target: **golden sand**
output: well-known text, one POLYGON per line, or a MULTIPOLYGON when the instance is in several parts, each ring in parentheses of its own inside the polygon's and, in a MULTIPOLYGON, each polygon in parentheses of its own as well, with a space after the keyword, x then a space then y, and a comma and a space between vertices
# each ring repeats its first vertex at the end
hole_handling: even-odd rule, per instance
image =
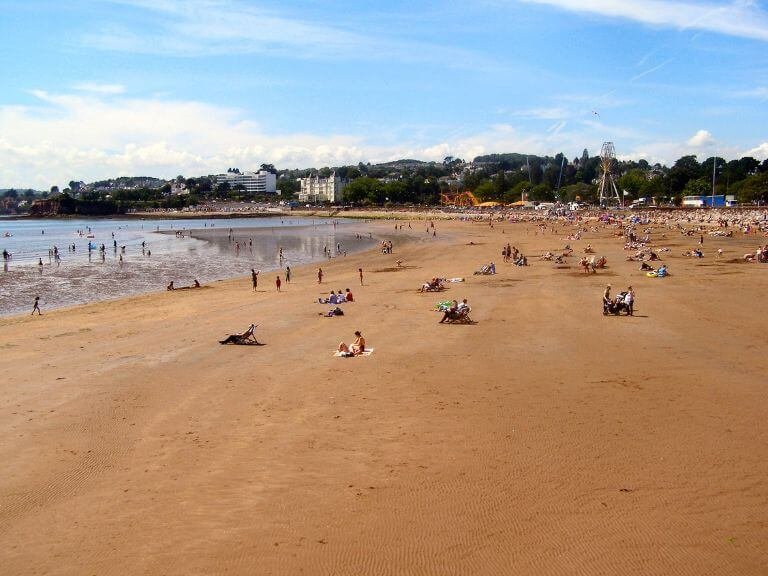
POLYGON ((255 294, 248 278, 219 282, 206 289, 159 293, 0 321, 0 574, 52 574, 284 575, 755 574, 768 574, 768 373, 765 300, 768 266, 729 262, 755 246, 754 238, 706 239, 702 261, 680 257, 691 242, 669 235, 671 277, 651 280, 623 258, 622 241, 601 230, 571 244, 578 254, 588 242, 608 258, 609 269, 584 276, 573 259, 565 270, 534 256, 564 246, 563 234, 541 233, 532 225, 439 223, 437 238, 427 237, 422 223, 410 231, 394 232, 391 224, 372 224, 370 229, 395 242, 395 254, 364 253, 323 264, 326 281, 320 288, 312 265, 293 271, 293 281, 276 294, 273 273, 264 273, 255 294), (618 290, 632 283, 637 294, 635 318, 602 316, 600 300, 606 282, 618 290), (468 297, 475 325, 438 325, 439 314, 431 310, 438 299, 468 297), (357 297, 341 318, 321 318, 317 297, 348 286, 357 297), (336 359, 332 352, 342 338, 349 343, 358 328, 376 352, 366 358, 336 359), (221 346, 216 341, 253 323, 264 346, 221 346), (441 295, 417 293, 417 288, 432 276, 467 277, 441 295), (508 240, 530 257, 528 269, 502 263, 501 248, 508 240), (473 276, 471 272, 493 259, 497 276, 473 276), (365 286, 357 281, 357 267, 365 268, 365 286))

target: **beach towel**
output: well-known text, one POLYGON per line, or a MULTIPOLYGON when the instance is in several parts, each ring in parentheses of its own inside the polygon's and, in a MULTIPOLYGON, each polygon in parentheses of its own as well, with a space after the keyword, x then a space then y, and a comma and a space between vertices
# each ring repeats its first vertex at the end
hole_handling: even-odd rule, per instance
MULTIPOLYGON (((373 348, 366 348, 368 349, 364 350, 362 354, 356 355, 359 356, 368 356, 372 354, 374 350, 373 348)), ((338 350, 334 352, 334 356, 337 357, 348 357, 343 355, 346 353, 343 353, 338 350)))

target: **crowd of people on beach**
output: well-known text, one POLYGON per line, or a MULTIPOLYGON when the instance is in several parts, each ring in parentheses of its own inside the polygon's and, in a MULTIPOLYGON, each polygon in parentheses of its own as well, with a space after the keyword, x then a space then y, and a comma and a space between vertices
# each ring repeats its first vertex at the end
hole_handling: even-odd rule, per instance
MULTIPOLYGON (((655 243, 654 239, 669 243, 672 233, 696 241, 696 245, 678 254, 699 260, 707 257, 704 248, 707 237, 731 239, 738 233, 741 237, 768 236, 768 211, 745 209, 709 209, 690 211, 669 211, 637 210, 630 212, 611 210, 599 210, 577 212, 561 211, 541 214, 512 211, 493 213, 486 218, 480 215, 467 217, 469 221, 513 223, 535 223, 535 234, 563 234, 568 242, 581 241, 587 233, 610 229, 624 240, 624 249, 630 253, 625 260, 640 262, 640 270, 650 276, 665 278, 668 274, 668 267, 660 261, 671 248, 655 243), (656 269, 651 262, 659 262, 660 266, 656 269)), ((579 265, 586 274, 593 274, 608 265, 606 257, 596 255, 591 243, 586 244, 579 265)), ((501 248, 503 261, 521 266, 528 266, 528 259, 518 248, 507 241, 501 248)), ((758 243, 755 251, 745 253, 739 258, 743 261, 762 264, 768 262, 768 243, 758 243)), ((547 250, 539 259, 563 266, 574 252, 569 243, 559 254, 547 250)), ((280 292, 283 282, 290 283, 292 271, 286 263, 282 246, 277 257, 285 272, 275 277, 275 289, 280 292)), ((234 230, 230 227, 228 237, 235 253, 252 248, 252 239, 236 238, 234 230)), ((57 244, 50 246, 48 254, 49 264, 62 265, 62 253, 57 244)), ((422 285, 420 291, 438 291, 444 288, 443 280, 436 277, 422 285)), ((119 246, 113 231, 112 236, 112 249, 122 267, 126 246, 119 246)), ((326 246, 323 253, 328 257, 347 254, 341 243, 336 243, 335 250, 326 246)), ((88 240, 88 255, 95 251, 105 260, 106 248, 104 242, 98 246, 88 240)), ((474 273, 483 275, 497 274, 496 265, 491 261, 474 273)), ((393 241, 384 238, 381 242, 381 253, 387 255, 393 253, 393 241)), ((260 272, 251 268, 252 287, 256 291, 260 272)), ((3 249, 3 258, 6 269, 13 256, 8 250, 3 249)), ((79 237, 92 238, 93 234, 90 229, 77 230, 79 237)), ((434 220, 426 223, 426 232, 436 236, 434 220)), ((142 255, 151 256, 146 244, 142 242, 141 249, 142 255)), ((323 283, 323 269, 318 267, 317 275, 318 283, 323 283)), ((724 248, 718 248, 715 253, 718 260, 724 256, 724 248)), ((78 249, 73 242, 66 250, 72 255, 78 249)), ((37 265, 41 275, 44 268, 43 259, 39 257, 37 265)), ((175 231, 177 238, 186 238, 185 230, 175 231)), ((395 231, 403 230, 407 224, 395 224, 395 231)), ((332 292, 324 301, 333 305, 332 292)), ((196 279, 188 288, 200 287, 196 279)), ((170 282, 168 290, 180 289, 170 282)), ((35 305, 39 313, 39 296, 35 305)), ((361 285, 364 277, 360 268, 361 285)), ((343 294, 335 297, 338 303, 343 294)), ((358 233, 356 237, 361 240, 362 234, 358 233)), ((408 221, 408 230, 413 228, 408 221)))

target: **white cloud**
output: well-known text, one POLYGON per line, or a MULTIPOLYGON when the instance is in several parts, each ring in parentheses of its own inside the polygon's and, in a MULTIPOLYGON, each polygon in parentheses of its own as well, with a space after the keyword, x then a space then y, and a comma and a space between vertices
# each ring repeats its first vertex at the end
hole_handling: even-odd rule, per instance
POLYGON ((53 185, 63 186, 72 179, 90 181, 123 175, 143 175, 169 178, 181 174, 191 176, 218 173, 231 166, 252 169, 267 161, 281 167, 314 167, 350 164, 366 161, 376 162, 407 157, 439 161, 449 155, 470 159, 481 154, 500 151, 519 151, 544 154, 583 149, 583 134, 566 133, 564 123, 547 133, 525 134, 508 124, 500 124, 467 136, 458 136, 443 141, 431 139, 435 131, 410 130, 416 136, 391 145, 382 145, 378 136, 381 127, 367 126, 364 135, 340 134, 319 135, 307 133, 269 134, 238 110, 193 101, 154 99, 136 99, 118 95, 90 94, 54 94, 39 90, 32 90, 39 103, 34 106, 0 106, 0 123, 4 128, 0 138, 0 187, 32 187, 46 189, 53 185))
MULTIPOLYGON (((703 129, 687 141, 655 141, 633 130, 589 120, 573 122, 555 121, 550 128, 527 132, 512 124, 501 124, 479 129, 473 133, 446 137, 444 127, 422 130, 412 126, 407 132, 410 136, 387 145, 381 144, 382 126, 366 125, 360 134, 314 134, 308 133, 270 134, 240 110, 220 107, 202 102, 156 98, 138 99, 122 95, 87 93, 58 95, 34 89, 38 103, 34 106, 0 106, 0 187, 48 189, 52 185, 65 186, 71 180, 91 181, 123 175, 142 175, 169 178, 181 174, 192 176, 219 173, 232 166, 253 170, 266 161, 282 168, 315 167, 375 162, 404 158, 439 161, 450 155, 467 159, 494 152, 515 152, 553 155, 561 151, 571 157, 579 154, 584 147, 596 152, 604 140, 613 140, 625 158, 645 158, 652 162, 672 162, 684 154, 698 153, 714 142, 711 134, 703 129)), ((742 151, 718 144, 717 152, 720 156, 735 157, 742 151)), ((768 157, 768 142, 747 153, 760 158, 768 157)))
POLYGON ((628 19, 651 25, 668 26, 680 29, 693 29, 746 38, 768 41, 768 14, 754 0, 737 0, 729 2, 710 2, 655 0, 520 0, 529 3, 544 4, 575 12, 591 13, 609 17, 628 19))
POLYGON ((82 92, 86 92, 98 94, 113 95, 125 93, 125 86, 118 84, 105 84, 89 82, 73 85, 74 90, 82 92))
POLYGON ((271 162, 285 167, 325 165, 359 161, 364 155, 359 138, 345 135, 322 136, 309 134, 267 135, 253 122, 243 117, 239 111, 192 101, 124 98, 88 95, 54 94, 36 90, 31 92, 41 101, 36 107, 0 106, 0 125, 4 126, 0 139, 0 186, 47 188, 74 180, 91 180, 122 175, 145 175, 171 177, 180 173, 194 175, 217 173, 231 166, 254 168, 263 162, 271 162))
POLYGON ((713 136, 709 131, 705 130, 698 130, 693 136, 686 141, 686 144, 691 147, 700 148, 708 146, 714 144, 715 140, 713 136))
POLYGON ((744 152, 742 156, 751 156, 755 158, 760 160, 764 160, 768 159, 768 142, 764 142, 756 147, 744 152))

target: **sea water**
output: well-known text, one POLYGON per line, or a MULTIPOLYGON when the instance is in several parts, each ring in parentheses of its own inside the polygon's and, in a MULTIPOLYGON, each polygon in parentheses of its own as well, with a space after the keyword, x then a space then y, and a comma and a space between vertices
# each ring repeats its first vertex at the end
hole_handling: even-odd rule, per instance
POLYGON ((35 296, 40 296, 43 310, 161 290, 173 279, 176 287, 190 286, 196 278, 202 284, 225 278, 248 275, 252 269, 265 271, 297 266, 367 248, 374 243, 359 225, 336 221, 281 217, 270 218, 141 220, 133 219, 0 219, 0 251, 6 250, 10 255, 0 274, 0 316, 30 310, 35 296), (55 258, 54 247, 60 258, 55 258))

